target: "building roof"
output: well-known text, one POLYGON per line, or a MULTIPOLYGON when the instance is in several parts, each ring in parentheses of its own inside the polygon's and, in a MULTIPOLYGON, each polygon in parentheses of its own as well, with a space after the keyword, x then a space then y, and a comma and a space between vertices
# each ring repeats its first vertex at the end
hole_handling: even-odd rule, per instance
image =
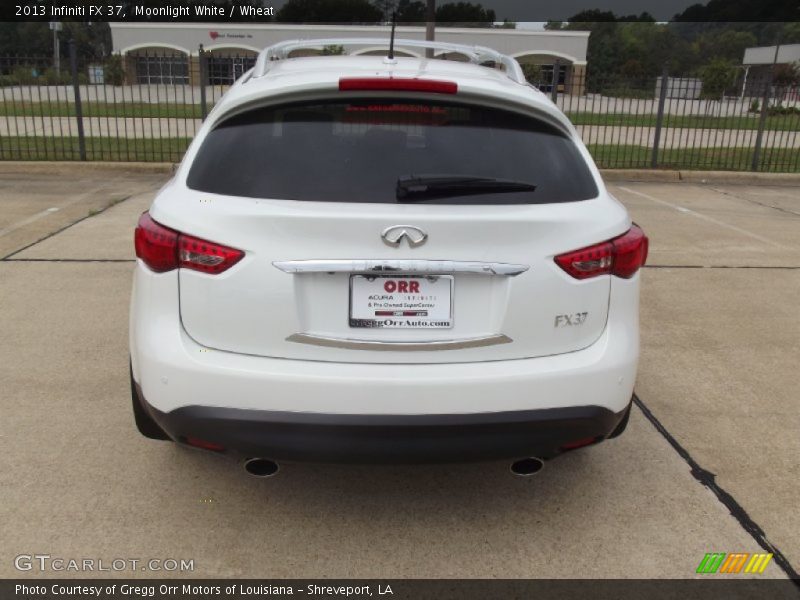
POLYGON ((752 47, 745 50, 743 65, 764 65, 773 63, 784 64, 800 61, 800 44, 786 44, 779 47, 777 61, 775 61, 775 56, 776 46, 752 47))

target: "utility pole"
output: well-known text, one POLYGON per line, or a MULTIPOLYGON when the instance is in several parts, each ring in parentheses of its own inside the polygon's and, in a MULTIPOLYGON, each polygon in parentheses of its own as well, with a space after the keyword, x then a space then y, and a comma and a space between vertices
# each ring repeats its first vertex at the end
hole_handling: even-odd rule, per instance
MULTIPOLYGON (((426 19, 426 41, 435 41, 436 1, 434 0, 427 0, 426 19)), ((426 58, 433 58, 434 53, 432 48, 426 48, 426 58)))
POLYGON ((777 35, 774 56, 772 66, 768 72, 762 98, 762 102, 759 123, 751 165, 751 170, 756 172, 759 168, 764 131, 769 110, 769 103, 771 95, 772 84, 779 54, 781 39, 780 35, 777 35))
POLYGON ((48 24, 53 33, 53 64, 57 75, 60 75, 60 49, 58 33, 62 28, 62 23, 56 21, 52 21, 48 24))

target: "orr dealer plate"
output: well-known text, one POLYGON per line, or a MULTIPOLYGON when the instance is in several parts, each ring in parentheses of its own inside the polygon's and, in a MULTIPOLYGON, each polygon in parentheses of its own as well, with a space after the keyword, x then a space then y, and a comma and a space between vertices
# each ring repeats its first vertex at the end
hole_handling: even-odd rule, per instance
POLYGON ((350 280, 350 310, 349 321, 350 327, 361 328, 418 329, 444 329, 453 327, 452 311, 453 285, 453 275, 426 276, 385 276, 351 275, 350 280))

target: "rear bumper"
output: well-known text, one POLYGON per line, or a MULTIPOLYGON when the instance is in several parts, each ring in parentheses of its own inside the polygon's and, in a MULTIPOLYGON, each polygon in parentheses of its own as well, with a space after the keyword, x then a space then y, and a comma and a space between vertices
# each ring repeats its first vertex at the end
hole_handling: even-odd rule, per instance
POLYGON ((148 405, 138 390, 140 401, 156 422, 178 443, 194 438, 222 446, 226 453, 247 457, 260 457, 283 461, 338 463, 426 463, 513 459, 531 456, 551 458, 567 450, 564 446, 580 441, 585 445, 606 439, 627 412, 615 413, 599 406, 588 406, 478 414, 382 415, 363 415, 304 413, 197 406, 185 406, 169 412, 162 412, 148 405))

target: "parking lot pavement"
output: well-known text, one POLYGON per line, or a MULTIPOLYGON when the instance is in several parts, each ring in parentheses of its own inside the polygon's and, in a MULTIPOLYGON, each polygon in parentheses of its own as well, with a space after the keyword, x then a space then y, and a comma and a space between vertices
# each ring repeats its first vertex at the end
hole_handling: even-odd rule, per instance
MULTIPOLYGON (((86 218, 134 195, 155 190, 162 184, 165 178, 164 174, 148 172, 128 172, 116 169, 99 171, 82 175, 70 174, 70 167, 62 167, 58 173, 31 173, 30 169, 22 168, 16 169, 0 163, 0 254, 1 259, 78 221, 86 218)), ((129 231, 122 229, 125 236, 129 231)))
MULTIPOLYGON (((621 183, 612 188, 652 237, 650 267, 643 272, 643 354, 637 389, 643 408, 635 408, 628 431, 619 439, 554 460, 535 478, 523 480, 509 476, 506 464, 405 467, 286 465, 275 479, 253 480, 225 458, 141 438, 133 427, 127 376, 127 308, 132 265, 129 261, 132 227, 151 196, 133 188, 128 199, 0 262, 0 381, 2 385, 0 433, 0 518, 4 524, 0 553, 0 577, 14 577, 13 556, 38 552, 62 557, 194 559, 193 573, 120 572, 122 576, 372 577, 692 577, 705 552, 762 552, 750 525, 756 524, 797 569, 800 556, 800 528, 795 509, 798 490, 798 397, 793 383, 798 354, 798 321, 792 313, 800 287, 800 218, 791 213, 798 190, 621 183), (717 475, 716 482, 732 496, 727 506, 691 472, 688 460, 717 475), (664 427, 660 433, 643 409, 664 427), (767 197, 780 208, 760 206, 767 197)), ((53 196, 80 195, 87 182, 66 180, 53 196)), ((764 576, 785 576, 776 560, 764 576)))
POLYGON ((641 323, 643 347, 636 392, 699 464, 716 475, 717 482, 734 496, 773 542, 800 568, 800 516, 795 509, 800 491, 800 398, 795 381, 800 358, 800 319, 796 310, 800 290, 800 194, 796 188, 774 187, 622 184, 611 188, 648 232, 651 242, 650 267, 643 274, 641 323))

